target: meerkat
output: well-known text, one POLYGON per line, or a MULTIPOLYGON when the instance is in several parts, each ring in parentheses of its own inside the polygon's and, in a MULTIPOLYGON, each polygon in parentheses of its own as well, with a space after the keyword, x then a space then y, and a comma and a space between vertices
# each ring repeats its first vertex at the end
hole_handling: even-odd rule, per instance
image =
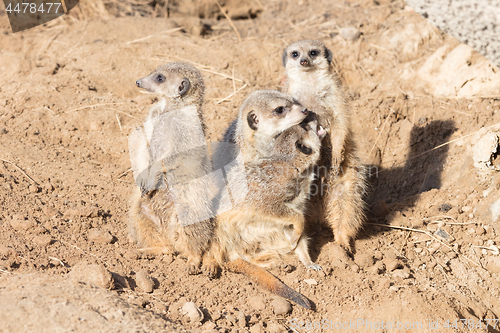
POLYGON ((240 187, 248 187, 245 200, 226 212, 218 216, 216 230, 210 251, 212 260, 229 270, 247 275, 269 290, 291 300, 307 308, 311 308, 308 300, 298 293, 287 287, 267 272, 259 268, 272 266, 279 260, 293 252, 306 267, 320 271, 320 266, 312 262, 308 250, 308 240, 304 233, 305 218, 303 213, 314 174, 312 168, 319 160, 321 139, 326 132, 317 125, 317 121, 308 116, 302 123, 293 126, 281 133, 272 143, 267 156, 245 164, 245 177, 240 177, 246 181, 240 187))
POLYGON ((332 67, 332 54, 322 42, 310 40, 302 40, 289 45, 285 50, 282 57, 286 78, 285 91, 318 116, 319 125, 323 127, 327 133, 322 142, 321 158, 317 166, 317 180, 315 184, 319 192, 313 196, 310 205, 311 214, 308 219, 312 221, 323 217, 334 231, 335 241, 346 249, 351 251, 351 243, 364 223, 364 204, 363 196, 366 186, 365 171, 364 167, 358 158, 350 127, 350 119, 340 90, 338 81, 332 67), (319 210, 323 216, 314 215, 319 210))
POLYGON ((252 93, 245 101, 240 108, 237 120, 232 123, 225 135, 224 141, 233 142, 238 146, 242 153, 244 162, 254 161, 261 157, 267 156, 274 139, 285 130, 303 121, 309 113, 307 109, 298 103, 288 95, 277 91, 269 90, 260 90, 252 93))
POLYGON ((211 189, 202 178, 212 170, 210 157, 206 148, 202 110, 204 87, 202 76, 197 69, 189 64, 174 62, 160 67, 147 76, 136 81, 137 86, 157 95, 160 100, 150 110, 144 128, 146 140, 132 141, 135 157, 142 172, 136 177, 138 185, 132 196, 130 214, 130 234, 142 250, 151 253, 167 253, 178 252, 187 258, 187 266, 189 275, 197 273, 203 254, 208 248, 212 237, 214 222, 212 218, 206 218, 190 223, 185 221, 193 217, 189 215, 190 209, 197 209, 201 211, 200 216, 211 211, 209 200, 198 192, 211 189), (191 179, 196 179, 191 183, 199 186, 181 186, 191 179))

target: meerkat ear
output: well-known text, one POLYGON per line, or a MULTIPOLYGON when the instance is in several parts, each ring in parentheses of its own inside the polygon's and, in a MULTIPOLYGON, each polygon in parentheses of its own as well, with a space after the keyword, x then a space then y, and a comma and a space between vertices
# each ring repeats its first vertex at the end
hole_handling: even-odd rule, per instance
POLYGON ((185 95, 188 91, 190 87, 190 81, 186 78, 184 78, 181 82, 179 86, 179 94, 181 97, 185 95))
POLYGON ((332 61, 332 52, 328 49, 325 47, 325 57, 327 60, 330 65, 332 61))
POLYGON ((252 111, 248 113, 247 117, 247 121, 250 128, 255 131, 256 130, 258 129, 258 118, 254 111, 252 111))
POLYGON ((287 59, 287 51, 286 48, 282 56, 282 62, 284 67, 286 67, 287 59))

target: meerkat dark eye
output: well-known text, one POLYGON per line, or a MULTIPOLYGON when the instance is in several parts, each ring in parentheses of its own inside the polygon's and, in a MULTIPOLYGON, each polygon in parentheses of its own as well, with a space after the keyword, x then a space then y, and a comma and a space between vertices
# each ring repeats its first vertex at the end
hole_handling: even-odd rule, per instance
POLYGON ((276 107, 278 108, 274 109, 273 113, 278 114, 276 115, 281 115, 285 112, 285 108, 283 106, 279 106, 281 107, 276 107))
POLYGON ((311 57, 315 57, 319 55, 320 52, 317 50, 311 50, 309 53, 309 54, 311 57))
POLYGON ((295 59, 299 57, 299 53, 297 51, 293 51, 291 54, 291 56, 294 60, 295 59))
POLYGON ((158 83, 163 83, 165 80, 165 76, 162 74, 158 74, 155 79, 158 83))
POLYGON ((297 142, 296 145, 297 149, 306 155, 311 155, 313 152, 311 148, 302 144, 299 142, 297 142))

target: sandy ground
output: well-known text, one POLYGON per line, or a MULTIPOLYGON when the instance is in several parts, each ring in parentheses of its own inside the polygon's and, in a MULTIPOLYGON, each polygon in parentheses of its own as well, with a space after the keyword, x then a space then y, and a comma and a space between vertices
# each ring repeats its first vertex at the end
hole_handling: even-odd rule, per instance
POLYGON ((432 27, 401 1, 301 1, 301 6, 283 0, 246 4, 253 15, 233 21, 242 40, 224 18, 202 19, 179 15, 170 19, 137 17, 97 19, 54 24, 14 34, 9 32, 5 15, 0 16, 3 28, 0 40, 0 248, 0 332, 174 331, 263 332, 341 330, 345 331, 466 332, 500 332, 493 319, 500 317, 500 172, 492 170, 500 165, 499 150, 494 144, 500 130, 500 100, 498 71, 478 54, 432 27), (135 245, 129 241, 127 212, 133 183, 126 136, 136 127, 141 125, 154 99, 140 92, 133 82, 170 60, 192 62, 202 71, 207 87, 205 111, 210 141, 218 141, 247 95, 258 89, 278 89, 282 78, 281 55, 288 43, 304 38, 321 39, 333 52, 335 65, 350 109, 355 136, 364 162, 371 166, 368 221, 355 246, 354 256, 347 256, 334 245, 331 231, 324 227, 311 234, 313 259, 325 269, 321 272, 308 271, 295 259, 270 270, 273 274, 315 302, 316 312, 281 303, 277 297, 237 274, 223 271, 218 279, 186 275, 183 259, 175 256, 137 257, 135 245), (341 38, 344 26, 358 28, 362 35, 353 41, 341 38), (188 317, 180 308, 193 301, 204 315, 188 317), (153 293, 146 293, 148 278, 152 279, 153 293))

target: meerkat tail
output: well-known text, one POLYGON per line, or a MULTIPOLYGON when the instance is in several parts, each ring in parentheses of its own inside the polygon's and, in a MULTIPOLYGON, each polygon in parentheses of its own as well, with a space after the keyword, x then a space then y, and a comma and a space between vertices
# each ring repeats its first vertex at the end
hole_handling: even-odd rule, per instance
POLYGON ((242 259, 236 259, 225 264, 225 267, 232 272, 243 274, 252 279, 258 284, 268 290, 282 297, 292 301, 301 306, 307 309, 312 309, 312 305, 311 301, 301 294, 286 285, 273 275, 261 267, 254 265, 242 259))

